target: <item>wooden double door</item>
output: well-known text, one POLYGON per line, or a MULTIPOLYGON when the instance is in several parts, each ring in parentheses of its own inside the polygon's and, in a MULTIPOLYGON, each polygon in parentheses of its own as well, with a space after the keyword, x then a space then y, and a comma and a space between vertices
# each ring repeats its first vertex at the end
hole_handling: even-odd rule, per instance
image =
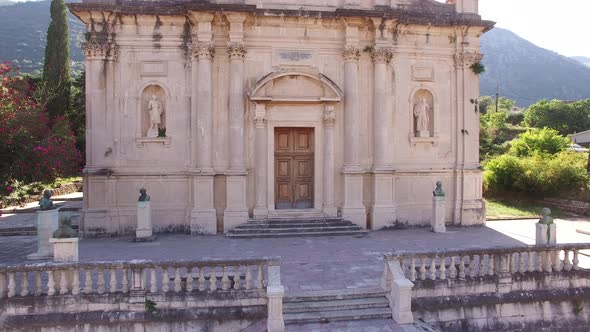
POLYGON ((313 208, 314 202, 314 128, 275 128, 275 209, 306 209, 313 208))

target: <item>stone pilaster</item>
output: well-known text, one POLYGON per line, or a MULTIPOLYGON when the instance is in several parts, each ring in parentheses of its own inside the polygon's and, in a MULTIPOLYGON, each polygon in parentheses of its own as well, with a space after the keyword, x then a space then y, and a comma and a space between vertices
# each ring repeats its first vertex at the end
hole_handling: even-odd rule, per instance
POLYGON ((257 103, 256 107, 254 123, 255 129, 255 133, 256 181, 256 205, 254 211, 254 218, 264 218, 268 217, 267 196, 267 156, 268 152, 267 133, 267 118, 266 105, 262 103, 257 103))
POLYGON ((386 93, 387 88, 390 82, 388 82, 387 67, 393 58, 393 52, 388 48, 378 47, 372 50, 371 55, 374 63, 373 104, 373 193, 372 220, 372 227, 374 230, 383 228, 394 223, 396 218, 396 213, 394 203, 394 186, 393 163, 391 149, 391 130, 393 126, 393 117, 386 93))
POLYGON ((197 100, 192 104, 196 106, 196 137, 193 137, 193 141, 196 145, 196 167, 193 171, 193 209, 191 213, 191 234, 217 234, 217 222, 216 211, 214 207, 214 171, 212 165, 212 129, 213 105, 212 101, 213 93, 213 85, 212 64, 215 54, 215 47, 213 42, 212 23, 213 15, 206 13, 193 13, 193 17, 196 21, 197 33, 193 39, 194 43, 192 48, 193 66, 196 60, 197 70, 196 77, 193 75, 192 90, 192 98, 197 100))
POLYGON ((326 216, 334 217, 337 216, 337 210, 334 201, 334 182, 335 160, 335 151, 334 138, 335 124, 336 120, 335 115, 334 106, 330 105, 327 105, 324 112, 324 164, 323 175, 324 203, 323 210, 326 216))
MULTIPOLYGON (((358 89, 358 63, 361 53, 360 49, 355 46, 349 45, 345 47, 343 54, 345 63, 344 68, 344 167, 343 171, 344 177, 344 205, 342 209, 342 217, 364 228, 366 227, 366 210, 363 204, 363 180, 362 175, 364 172, 360 165, 360 146, 359 142, 360 130, 359 126, 360 116, 358 89)), ((348 27, 349 34, 356 35, 358 29, 354 27, 348 27)))

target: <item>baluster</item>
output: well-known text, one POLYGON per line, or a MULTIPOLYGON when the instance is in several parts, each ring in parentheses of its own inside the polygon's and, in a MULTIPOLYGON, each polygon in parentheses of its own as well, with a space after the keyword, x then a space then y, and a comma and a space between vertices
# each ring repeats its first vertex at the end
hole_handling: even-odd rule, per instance
POLYGON ((431 259, 431 262, 429 270, 430 275, 430 279, 432 280, 436 280, 436 255, 435 257, 431 259))
POLYGON ((544 252, 545 260, 545 264, 544 268, 545 272, 552 272, 552 252, 550 251, 546 251, 544 252))
POLYGON ((209 289, 211 291, 216 291, 217 289, 217 283, 216 268, 214 267, 212 267, 210 272, 209 289))
POLYGON ((560 256, 560 251, 562 250, 556 250, 552 252, 553 258, 553 265, 554 271, 561 272, 563 269, 563 265, 560 256))
POLYGON ((4 298, 6 296, 7 290, 7 280, 6 275, 4 272, 0 272, 0 298, 4 298))
POLYGON ((206 282, 204 270, 205 269, 204 267, 200 267, 199 269, 198 288, 199 291, 205 291, 206 289, 206 282))
POLYGON ((72 276, 72 289, 71 291, 72 295, 78 295, 80 292, 80 277, 79 275, 80 271, 74 268, 75 269, 72 269, 70 273, 72 276))
POLYGON ((262 289, 263 287, 263 266, 261 263, 258 267, 257 287, 257 289, 262 289))
POLYGON ((236 290, 240 289, 241 287, 241 274, 240 276, 241 267, 239 266, 234 269, 234 275, 233 279, 234 283, 233 289, 236 290))
POLYGON ((142 289, 149 291, 149 289, 147 286, 148 272, 149 274, 148 268, 147 268, 143 267, 145 268, 140 268, 141 272, 141 281, 142 289))
POLYGON ((59 294, 62 295, 66 295, 68 292, 69 291, 68 286, 68 271, 66 270, 61 270, 60 273, 60 281, 59 285, 60 287, 59 294))
POLYGON ((446 280, 447 277, 446 272, 446 257, 442 257, 440 264, 440 269, 439 267, 440 275, 440 279, 442 280, 446 280))
POLYGON ((569 257, 570 251, 568 250, 564 250, 564 270, 567 271, 571 271, 573 266, 571 262, 569 257))
POLYGON ((516 262, 517 264, 516 257, 516 253, 511 253, 513 254, 509 254, 509 271, 512 275, 513 274, 517 272, 516 262))
POLYGON ((48 277, 48 281, 47 288, 48 286, 48 291, 47 295, 50 296, 51 296, 55 295, 56 291, 55 287, 54 272, 55 271, 49 270, 47 271, 48 277))
POLYGON ((230 284, 227 272, 227 267, 225 266, 223 266, 222 270, 221 289, 225 291, 229 289, 230 288, 230 284))
POLYGON ((251 266, 247 266, 246 268, 245 283, 245 288, 246 290, 250 290, 252 287, 252 279, 251 270, 251 266))
POLYGON ((420 280, 425 280, 426 278, 426 260, 425 258, 421 258, 421 264, 419 270, 419 276, 420 280))
POLYGON ((486 275, 484 261, 484 254, 482 254, 478 256, 479 260, 479 276, 483 277, 484 276, 486 275))
POLYGON ((109 292, 111 293, 115 293, 117 290, 116 273, 116 269, 114 268, 110 268, 110 275, 109 292))
POLYGON ((465 268, 465 257, 463 256, 459 256, 459 278, 463 279, 466 277, 465 268))
POLYGON ((179 292, 182 290, 181 279, 180 272, 180 268, 176 267, 178 268, 175 268, 174 287, 174 292, 178 293, 179 292))
POLYGON ((16 293, 15 272, 9 272, 8 275, 8 297, 10 298, 15 296, 16 294, 16 293))
POLYGON ((521 273, 522 274, 526 272, 525 263, 525 257, 524 252, 519 252, 519 273, 521 273))
POLYGON ((449 276, 452 280, 453 279, 457 277, 457 270, 455 264, 455 256, 451 256, 450 265, 450 271, 449 276))
POLYGON ((416 280, 416 271, 415 258, 411 258, 410 269, 410 279, 412 282, 416 280))
POLYGON ((191 267, 188 267, 187 270, 186 289, 187 292, 192 292, 193 290, 193 282, 194 284, 193 276, 193 272, 191 267))
POLYGON ((532 251, 528 251, 527 253, 528 267, 528 272, 533 272, 535 271, 534 262, 533 252, 532 251))
POLYGON ((577 271, 580 270, 579 263, 579 256, 578 258, 579 253, 579 249, 574 249, 573 260, 573 270, 577 271))
POLYGON ((98 268, 97 270, 98 274, 97 285, 97 293, 99 294, 103 294, 105 291, 105 285, 104 272, 103 268, 98 268))
POLYGON ((154 266, 150 268, 150 293, 156 293, 158 289, 157 288, 156 268, 156 267, 154 266))
MULTIPOLYGON (((129 282, 128 273, 128 269, 124 268, 122 271, 122 292, 124 293, 128 293, 129 291, 129 282)), ((142 285, 145 285, 145 282, 142 282, 142 285)), ((143 278, 143 274, 142 272, 142 276, 143 278)))
POLYGON ((21 272, 21 291, 20 295, 23 296, 23 297, 28 295, 29 291, 28 286, 29 288, 28 281, 28 274, 26 271, 22 271, 24 272, 21 272))
POLYGON ((90 269, 86 269, 85 272, 85 282, 84 293, 87 294, 91 294, 93 290, 92 280, 91 275, 91 271, 90 269))
POLYGON ((36 296, 40 296, 43 292, 42 286, 41 273, 40 271, 36 271, 34 272, 35 286, 34 295, 36 296))
POLYGON ((476 275, 475 255, 470 255, 469 258, 469 276, 472 278, 474 278, 476 275))
POLYGON ((169 292, 170 288, 170 279, 168 269, 169 268, 165 266, 163 267, 162 268, 162 292, 166 293, 169 292))
POLYGON ((537 271, 539 272, 543 272, 543 258, 544 260, 543 254, 541 251, 537 251, 536 253, 537 263, 537 271))
POLYGON ((495 274, 494 269, 495 265, 494 260, 494 255, 492 254, 488 254, 488 273, 486 273, 490 276, 492 276, 495 274))

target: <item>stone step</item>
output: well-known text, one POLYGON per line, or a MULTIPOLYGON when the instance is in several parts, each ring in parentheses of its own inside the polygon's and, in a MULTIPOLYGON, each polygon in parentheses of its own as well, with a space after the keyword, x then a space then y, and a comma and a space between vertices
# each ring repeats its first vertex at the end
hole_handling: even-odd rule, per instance
POLYGON ((373 288, 351 289, 334 290, 312 291, 306 291, 295 293, 296 294, 291 293, 283 299, 283 303, 305 302, 316 301, 342 300, 351 299, 374 298, 381 298, 385 297, 385 291, 379 287, 375 287, 373 288))
POLYGON ((334 311, 358 309, 383 308, 388 308, 389 304, 387 300, 384 296, 376 297, 355 299, 333 300, 302 302, 294 302, 284 303, 283 310, 284 313, 299 313, 306 312, 329 311, 334 311))
POLYGON ((259 231, 255 233, 250 234, 246 233, 246 234, 235 233, 231 231, 226 234, 227 237, 232 238, 242 238, 246 239, 251 238, 266 238, 289 237, 308 237, 331 236, 364 236, 368 234, 368 231, 364 230, 359 230, 357 231, 329 231, 317 232, 309 231, 296 233, 294 232, 272 233, 266 233, 259 231))
POLYGON ((236 234, 246 234, 269 233, 307 233, 324 232, 347 231, 351 231, 355 232, 361 230, 355 226, 326 226, 324 227, 292 227, 270 228, 255 228, 251 229, 247 228, 238 228, 231 230, 231 233, 236 234))
POLYGON ((286 219, 250 219, 247 224, 286 224, 290 223, 311 224, 321 222, 325 222, 329 223, 336 222, 350 222, 340 218, 304 218, 294 219, 288 218, 290 219, 284 218, 286 219))
POLYGON ((313 322, 324 323, 336 321, 350 321, 357 320, 380 319, 390 319, 392 315, 390 308, 371 308, 369 309, 356 309, 332 311, 321 311, 298 313, 289 313, 282 315, 284 316, 285 324, 290 324, 313 323, 313 322))
POLYGON ((341 227, 345 226, 358 227, 350 222, 341 221, 343 222, 322 222, 318 221, 317 223, 275 223, 271 224, 263 223, 255 224, 251 223, 240 225, 235 229, 249 229, 272 228, 303 228, 326 227, 341 227))

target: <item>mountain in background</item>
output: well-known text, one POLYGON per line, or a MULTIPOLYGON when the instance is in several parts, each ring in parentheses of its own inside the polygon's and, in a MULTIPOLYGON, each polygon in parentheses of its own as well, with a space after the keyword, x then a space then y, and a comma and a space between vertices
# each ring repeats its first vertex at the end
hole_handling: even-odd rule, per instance
POLYGON ((496 28, 483 35, 481 42, 481 48, 484 55, 483 63, 487 71, 481 76, 481 95, 495 95, 497 86, 499 87, 500 95, 517 101, 517 106, 526 107, 540 99, 576 100, 590 98, 590 68, 575 60, 537 46, 507 30, 496 28))
MULTIPOLYGON (((44 61, 47 29, 50 22, 50 1, 28 2, 7 5, 0 0, 0 62, 9 61, 18 66, 23 73, 38 73, 42 70, 44 61)), ((84 24, 70 13, 68 19, 70 34, 70 51, 73 71, 83 69, 83 54, 79 46, 86 28, 84 24)))
POLYGON ((590 67, 590 57, 578 56, 576 56, 570 57, 590 67))
MULTIPOLYGON (((487 71, 481 76, 481 95, 494 95, 498 85, 501 96, 516 100, 519 107, 526 107, 540 99, 553 99, 574 100, 590 98, 590 67, 586 67, 582 62, 590 62, 590 58, 581 57, 569 58, 536 46, 507 30, 497 28, 483 35, 481 42, 482 52, 485 56, 483 61, 487 71)), ((10 61, 19 66, 23 73, 39 73, 43 66, 47 27, 50 21, 49 7, 50 1, 29 2, 5 5, 7 0, 0 0, 0 61, 10 61)), ((85 30, 85 25, 69 13, 69 21, 71 45, 70 51, 74 70, 83 68, 83 56, 80 46, 85 30)))

